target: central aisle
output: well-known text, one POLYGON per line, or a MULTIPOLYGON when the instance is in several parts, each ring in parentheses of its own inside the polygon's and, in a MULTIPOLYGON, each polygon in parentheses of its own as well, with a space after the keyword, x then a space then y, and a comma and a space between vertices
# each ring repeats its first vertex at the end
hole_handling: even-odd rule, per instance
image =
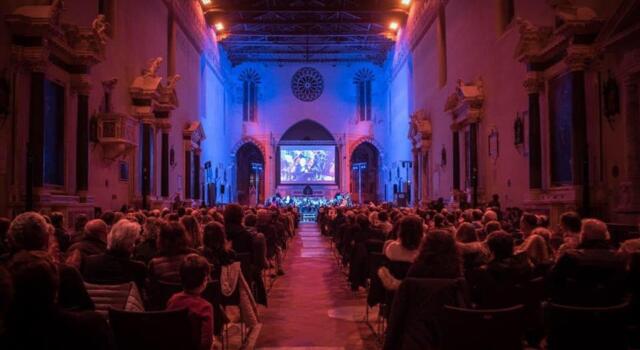
POLYGON ((261 310, 262 326, 256 345, 257 349, 283 348, 310 349, 376 349, 374 335, 362 320, 365 307, 365 297, 363 293, 357 296, 350 291, 344 275, 339 269, 331 251, 329 239, 321 236, 318 226, 314 223, 300 224, 299 234, 291 242, 285 264, 286 275, 277 280, 268 297, 269 307, 261 310))

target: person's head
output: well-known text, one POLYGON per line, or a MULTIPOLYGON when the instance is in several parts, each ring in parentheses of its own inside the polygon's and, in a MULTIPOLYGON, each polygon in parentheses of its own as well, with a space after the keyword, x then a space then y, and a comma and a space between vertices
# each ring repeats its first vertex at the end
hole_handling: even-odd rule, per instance
POLYGON ((76 233, 82 233, 88 221, 88 217, 84 214, 80 214, 75 218, 74 223, 74 232, 76 233))
POLYGON ((197 248, 202 245, 202 241, 200 233, 199 225, 196 219, 191 215, 185 215, 180 218, 180 222, 185 228, 189 241, 189 245, 193 248, 197 248))
POLYGON ((570 212, 566 212, 561 215, 560 220, 560 224, 562 229, 566 232, 577 234, 581 231, 581 219, 578 213, 571 211, 570 212))
POLYGON ((172 256, 182 254, 187 250, 188 244, 188 239, 183 225, 178 222, 169 222, 161 224, 160 233, 158 237, 157 245, 159 253, 166 256, 172 256))
POLYGON ((143 234, 145 240, 156 240, 159 234, 161 224, 162 224, 163 220, 157 217, 153 216, 146 219, 144 226, 143 234))
POLYGON ((12 252, 17 252, 22 250, 26 250, 30 251, 35 250, 45 250, 48 248, 50 232, 48 224, 43 216, 35 212, 27 212, 17 216, 13 221, 10 226, 7 238, 9 246, 12 252))
POLYGON ((512 235, 504 231, 499 230, 491 233, 487 238, 487 244, 495 260, 499 260, 507 258, 513 256, 514 243, 512 235))
POLYGON ((404 217, 403 217, 400 223, 398 236, 402 246, 409 250, 413 250, 418 249, 423 237, 424 228, 422 220, 419 216, 413 215, 409 215, 404 217))
POLYGON ((478 241, 478 236, 474 225, 470 223, 464 222, 458 228, 456 234, 456 239, 458 242, 465 243, 475 242, 478 241))
POLYGON ((496 231, 502 230, 502 226, 500 222, 496 221, 491 221, 487 222, 484 228, 486 235, 488 235, 496 231))
POLYGON ((51 223, 54 228, 58 229, 62 229, 64 225, 64 215, 60 212, 52 212, 49 217, 50 217, 51 223))
POLYGON ((462 259, 454 238, 452 234, 445 230, 434 230, 427 233, 422 243, 416 263, 423 265, 430 270, 433 278, 452 278, 459 277, 462 273, 462 259))
POLYGON ((59 275, 55 264, 48 253, 41 251, 22 251, 15 255, 9 264, 9 270, 12 276, 12 280, 14 291, 14 304, 18 309, 27 314, 47 312, 55 303, 57 296, 59 284, 59 275))
POLYGON ((112 226, 114 223, 115 219, 115 215, 113 212, 109 211, 107 211, 102 214, 100 218, 109 226, 112 226))
POLYGON ((446 220, 445 216, 439 213, 435 215, 433 219, 434 223, 434 225, 436 228, 440 228, 445 227, 447 223, 446 220))
POLYGON ((241 206, 236 204, 230 204, 225 207, 224 214, 225 225, 241 225, 243 218, 243 210, 241 206))
POLYGON ((493 194, 492 196, 492 200, 495 202, 499 201, 499 195, 497 194, 493 194))
POLYGON ((378 220, 382 223, 387 222, 389 220, 389 216, 387 212, 388 211, 383 210, 378 213, 378 220))
POLYGON ((211 272, 211 267, 205 258, 197 254, 188 254, 184 259, 180 267, 180 274, 182 287, 186 292, 199 295, 204 290, 209 279, 209 276, 211 272))
POLYGON ((99 219, 95 219, 86 223, 84 228, 85 236, 99 240, 106 243, 107 242, 108 228, 106 224, 103 220, 99 219))
POLYGON ((599 242, 606 243, 610 239, 610 235, 606 224, 598 219, 589 218, 582 220, 580 239, 581 243, 592 242, 599 242))
POLYGON ((113 252, 124 254, 128 256, 132 254, 137 240, 140 234, 140 225, 136 222, 128 220, 121 220, 112 227, 107 238, 107 249, 113 252))
POLYGON ((369 228, 370 226, 370 222, 368 217, 364 214, 358 214, 356 217, 356 222, 360 227, 361 229, 365 230, 369 228))
POLYGON ((478 209, 472 209, 472 217, 473 221, 481 221, 482 219, 483 214, 482 210, 478 209))
POLYGON ((521 218, 520 221, 520 228, 523 232, 528 233, 532 231, 533 229, 537 227, 538 221, 538 220, 537 216, 531 213, 524 213, 521 218))
POLYGON ((487 210, 483 215, 482 219, 482 223, 485 224, 489 222, 490 221, 496 221, 498 218, 497 214, 493 211, 491 210, 487 210))
POLYGON ((257 220, 257 216, 254 214, 248 214, 244 216, 244 225, 247 227, 255 227, 256 225, 257 220))
POLYGON ((204 232, 203 239, 204 247, 214 250, 222 250, 225 248, 226 238, 224 227, 223 224, 213 221, 204 226, 204 232))

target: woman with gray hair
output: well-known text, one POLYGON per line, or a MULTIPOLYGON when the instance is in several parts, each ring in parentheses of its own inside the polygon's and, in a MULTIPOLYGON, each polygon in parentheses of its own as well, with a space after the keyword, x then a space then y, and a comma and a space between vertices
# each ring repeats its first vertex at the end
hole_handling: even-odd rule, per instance
POLYGON ((87 257, 83 265, 82 270, 83 276, 87 282, 97 284, 119 284, 134 281, 140 290, 142 290, 147 274, 147 270, 144 263, 132 259, 132 255, 137 241, 140 234, 140 226, 137 222, 133 222, 125 219, 117 222, 112 228, 107 238, 107 252, 103 254, 87 257))

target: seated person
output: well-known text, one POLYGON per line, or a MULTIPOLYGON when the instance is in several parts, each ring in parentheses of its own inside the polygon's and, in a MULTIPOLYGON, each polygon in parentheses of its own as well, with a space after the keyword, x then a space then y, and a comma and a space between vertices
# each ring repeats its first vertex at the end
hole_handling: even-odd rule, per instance
POLYGON ((113 349, 109 328, 105 319, 97 313, 90 311, 81 312, 64 310, 56 299, 59 294, 61 282, 57 264, 53 262, 51 257, 47 252, 40 250, 27 251, 23 250, 13 256, 8 270, 11 274, 14 293, 12 306, 7 317, 6 332, 2 344, 2 349, 63 349, 67 350, 94 349, 113 349))
POLYGON ((413 263, 418 255, 419 251, 419 247, 423 237, 424 227, 421 218, 415 215, 410 215, 402 218, 399 228, 398 239, 386 241, 383 250, 384 255, 391 261, 397 261, 413 263))
POLYGON ((220 279, 221 267, 223 266, 227 266, 236 261, 236 254, 231 248, 231 242, 227 241, 223 225, 215 221, 207 224, 204 228, 202 254, 209 262, 213 267, 212 277, 216 279, 220 279))
POLYGON ((210 350, 213 340, 213 308, 211 304, 201 297, 201 296, 207 285, 211 271, 211 267, 205 258, 196 254, 190 254, 185 256, 180 268, 180 275, 183 291, 175 294, 170 298, 167 304, 167 310, 187 309, 188 310, 191 323, 194 334, 198 335, 200 350, 210 350))
POLYGON ((157 242, 161 224, 165 221, 155 217, 148 217, 145 222, 142 234, 142 242, 136 245, 134 252, 134 258, 139 261, 141 261, 146 264, 157 255, 157 242))
POLYGON ((108 231, 106 223, 100 219, 96 219, 88 222, 84 227, 82 236, 74 243, 70 247, 67 252, 67 263, 79 269, 81 269, 82 262, 86 257, 105 253, 107 249, 107 237, 108 231))
MULTIPOLYGON (((34 212, 27 212, 17 216, 11 224, 7 237, 10 251, 9 264, 16 254, 25 251, 37 251, 48 252, 50 248, 50 240, 53 230, 47 223, 43 216, 34 212)), ((71 266, 61 263, 56 263, 57 267, 59 284, 57 303, 63 308, 77 310, 94 310, 94 305, 85 287, 81 276, 77 269, 71 266)))
POLYGON ((553 242, 557 241, 561 244, 557 248, 556 256, 559 257, 567 250, 572 249, 576 249, 579 244, 579 239, 581 227, 581 220, 579 215, 575 212, 566 212, 561 215, 560 220, 560 231, 551 238, 553 242))
POLYGON ((516 254, 525 253, 534 265, 538 266, 552 263, 553 259, 553 251, 549 243, 551 237, 551 233, 547 228, 539 227, 534 229, 531 233, 515 250, 516 254))
POLYGON ((478 233, 473 224, 465 222, 458 227, 456 234, 456 239, 458 247, 463 257, 465 269, 469 269, 484 264, 488 259, 488 252, 485 243, 478 240, 478 233))
POLYGON ((487 239, 487 244, 492 256, 491 260, 485 265, 478 269, 470 272, 467 277, 472 289, 474 297, 473 299, 484 307, 509 307, 518 302, 513 302, 513 298, 518 296, 513 295, 513 287, 528 281, 533 277, 533 265, 526 254, 520 254, 514 255, 514 240, 512 235, 504 231, 495 231, 490 234, 487 239))
POLYGON ((406 277, 423 278, 437 278, 454 279, 462 276, 462 260, 460 252, 453 237, 448 231, 442 230, 436 230, 428 233, 425 237, 416 260, 411 266, 406 277))
POLYGON ((598 219, 583 219, 581 229, 580 242, 577 248, 568 250, 561 256, 550 272, 549 279, 550 295, 553 302, 570 305, 589 306, 609 306, 619 304, 624 301, 626 274, 626 263, 625 258, 612 249, 609 243, 610 236, 606 224, 598 219))
POLYGON ((144 291, 143 290, 147 273, 146 266, 141 262, 132 260, 132 256, 136 242, 139 236, 140 228, 139 224, 126 219, 118 222, 113 226, 108 236, 107 251, 103 254, 96 255, 85 258, 82 268, 82 275, 87 282, 97 284, 120 284, 130 282, 135 282, 140 292, 144 291))
POLYGON ((188 239, 186 231, 183 225, 176 221, 172 221, 161 225, 158 241, 158 255, 150 261, 148 266, 149 278, 152 283, 161 282, 171 284, 180 284, 180 276, 179 271, 184 257, 188 254, 197 252, 188 248, 188 239))

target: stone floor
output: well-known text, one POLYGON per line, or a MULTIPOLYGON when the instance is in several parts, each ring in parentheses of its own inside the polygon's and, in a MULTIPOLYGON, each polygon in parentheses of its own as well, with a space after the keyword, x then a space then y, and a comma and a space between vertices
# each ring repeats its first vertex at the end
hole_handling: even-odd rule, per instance
POLYGON ((320 235, 317 225, 313 223, 301 224, 298 236, 291 242, 287 255, 285 265, 286 275, 277 279, 269 294, 269 308, 261 308, 262 326, 246 344, 248 349, 296 349, 323 350, 346 349, 378 349, 373 333, 363 321, 365 309, 365 294, 354 294, 349 288, 345 276, 340 270, 332 253, 329 241, 320 235))

